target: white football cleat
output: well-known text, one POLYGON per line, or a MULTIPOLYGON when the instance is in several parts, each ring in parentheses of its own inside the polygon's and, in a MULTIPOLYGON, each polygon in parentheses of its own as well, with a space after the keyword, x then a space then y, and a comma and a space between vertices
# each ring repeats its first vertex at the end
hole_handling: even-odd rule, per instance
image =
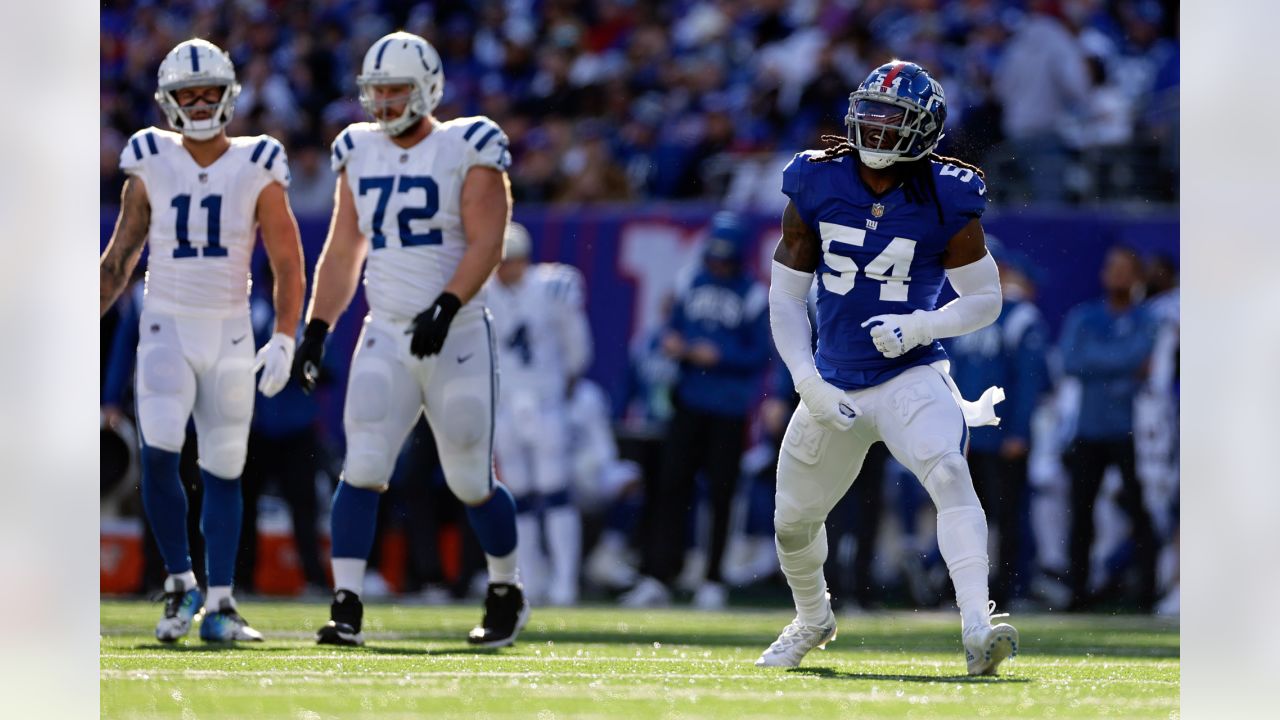
POLYGON ((670 606, 672 598, 670 590, 660 581, 653 577, 643 576, 633 588, 619 598, 619 603, 622 607, 635 608, 656 608, 670 606))
MULTIPOLYGON (((1000 623, 993 626, 973 626, 965 629, 963 633, 963 643, 966 655, 968 675, 994 676, 1001 662, 1018 654, 1019 637, 1018 630, 1008 623, 1000 623)), ((992 615, 992 618, 1004 617, 1008 614, 992 615)), ((994 610, 995 602, 990 602, 990 611, 994 610)))
POLYGON ((157 639, 162 642, 173 642, 184 636, 190 631, 193 621, 199 618, 203 610, 203 595, 197 587, 184 588, 178 579, 171 577, 166 579, 164 586, 164 613, 156 627, 155 634, 157 639))
POLYGON ((693 605, 697 610, 711 611, 724 609, 728 604, 728 591, 723 583, 706 581, 700 586, 693 597, 693 605))
POLYGON ((822 625, 802 625, 798 617, 787 626, 778 638, 762 654, 754 664, 759 667, 797 667, 808 652, 815 648, 825 649, 827 643, 835 640, 837 635, 836 619, 833 612, 829 609, 827 619, 822 625))

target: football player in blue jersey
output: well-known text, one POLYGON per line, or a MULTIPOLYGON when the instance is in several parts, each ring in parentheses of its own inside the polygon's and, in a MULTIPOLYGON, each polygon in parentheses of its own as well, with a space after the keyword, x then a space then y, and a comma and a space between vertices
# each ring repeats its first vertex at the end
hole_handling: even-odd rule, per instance
POLYGON ((938 339, 970 333, 995 321, 1002 309, 998 268, 987 251, 980 220, 987 202, 981 169, 935 154, 947 115, 943 87, 918 64, 894 60, 875 69, 850 97, 846 137, 824 136, 826 149, 798 154, 783 172, 783 191, 790 199, 782 219, 783 233, 774 257, 769 303, 772 335, 802 400, 787 428, 779 461, 774 525, 779 558, 797 607, 797 617, 755 663, 762 666, 796 667, 807 652, 836 638, 836 625, 822 568, 828 553, 824 519, 856 478, 869 447, 879 440, 920 479, 937 507, 937 538, 956 591, 969 674, 994 674, 999 663, 1017 652, 1018 632, 1006 622, 993 626, 988 591, 987 523, 964 458, 969 426, 996 423, 993 406, 1004 394, 990 387, 976 404, 963 401, 950 377, 947 357, 938 339), (817 352, 811 350, 811 327, 804 303, 817 274, 817 352), (936 302, 945 277, 960 297, 938 309, 936 302))

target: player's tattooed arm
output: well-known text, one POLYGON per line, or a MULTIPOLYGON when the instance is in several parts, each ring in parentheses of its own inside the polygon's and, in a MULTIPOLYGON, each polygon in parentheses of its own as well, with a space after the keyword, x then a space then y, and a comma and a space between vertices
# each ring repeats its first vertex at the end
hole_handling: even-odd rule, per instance
POLYGON ((945 269, 955 269, 972 263, 982 259, 988 252, 985 243, 985 233, 979 220, 975 218, 970 221, 950 239, 943 260, 945 269))
POLYGON ((820 239, 810 226, 803 219, 792 203, 788 202, 782 217, 782 235, 774 254, 774 260, 790 268, 803 272, 814 272, 818 268, 821 245, 820 239))
POLYGON ((147 238, 150 221, 150 208, 144 184, 138 177, 131 177, 126 180, 122 193, 121 209, 113 235, 100 261, 100 318, 113 304, 125 287, 137 263, 147 238))

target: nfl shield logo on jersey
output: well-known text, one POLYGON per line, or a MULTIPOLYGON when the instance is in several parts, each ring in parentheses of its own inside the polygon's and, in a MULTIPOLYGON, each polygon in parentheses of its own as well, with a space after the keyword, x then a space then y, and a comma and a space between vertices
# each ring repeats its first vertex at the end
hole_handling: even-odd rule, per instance
POLYGON ((871 212, 873 217, 878 218, 883 217, 885 210, 885 206, 880 203, 876 203, 872 205, 871 212))

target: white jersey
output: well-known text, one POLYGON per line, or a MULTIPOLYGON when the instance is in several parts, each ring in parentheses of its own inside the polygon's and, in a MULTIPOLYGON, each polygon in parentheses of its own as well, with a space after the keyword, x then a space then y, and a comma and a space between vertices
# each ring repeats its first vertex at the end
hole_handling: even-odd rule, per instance
POLYGON ((144 182, 150 207, 149 248, 144 306, 149 310, 178 315, 210 317, 229 317, 247 314, 251 260, 257 229, 256 206, 261 191, 272 181, 287 187, 290 179, 287 160, 282 144, 268 136, 230 138, 231 147, 209 167, 201 168, 182 145, 182 135, 152 127, 137 132, 123 148, 120 169, 144 182))
POLYGON ((493 314, 501 370, 500 397, 505 399, 515 393, 528 392, 550 402, 563 401, 568 379, 584 373, 591 359, 591 337, 584 309, 584 284, 581 272, 572 266, 556 263, 531 264, 518 284, 506 286, 493 276, 487 284, 487 300, 493 314))
MULTIPOLYGON (((354 123, 339 134, 332 145, 331 162, 334 173, 346 170, 346 180, 354 197, 360 231, 370 244, 364 282, 368 304, 374 316, 394 321, 411 319, 431 305, 453 275, 467 246, 462 223, 460 201, 465 174, 474 166, 490 167, 505 172, 510 163, 507 137, 493 121, 483 117, 467 117, 442 123, 431 118, 432 132, 412 148, 400 148, 373 123, 354 123)), ((478 296, 477 306, 484 304, 484 296, 478 296)))

